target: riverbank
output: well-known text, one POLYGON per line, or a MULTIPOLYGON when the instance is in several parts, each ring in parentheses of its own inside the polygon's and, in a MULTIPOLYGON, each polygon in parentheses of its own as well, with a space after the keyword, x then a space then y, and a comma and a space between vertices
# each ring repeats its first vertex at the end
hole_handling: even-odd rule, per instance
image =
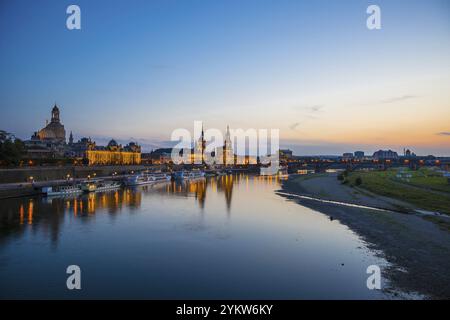
POLYGON ((392 169, 381 171, 354 171, 341 176, 342 183, 354 188, 359 191, 373 193, 379 196, 384 196, 388 199, 400 199, 408 204, 407 207, 422 210, 450 215, 450 185, 447 180, 442 174, 428 168, 422 168, 418 170, 398 169, 392 169))
POLYGON ((431 216, 413 212, 417 207, 409 203, 386 197, 380 196, 344 185, 337 179, 337 174, 319 174, 307 176, 294 176, 283 182, 282 189, 284 196, 305 206, 321 212, 329 216, 331 222, 338 220, 360 235, 368 244, 370 248, 378 252, 392 265, 383 271, 393 287, 385 289, 388 291, 397 288, 407 292, 424 294, 427 298, 450 298, 450 233, 447 228, 449 221, 449 216, 431 216), (377 210, 356 207, 352 207, 303 198, 296 197, 295 195, 303 196, 383 209, 377 210))
POLYGON ((145 170, 150 166, 140 165, 116 165, 94 166, 77 166, 71 165, 69 166, 38 166, 14 168, 0 168, 0 184, 25 183, 30 181, 30 177, 32 177, 34 181, 39 181, 41 182, 65 179, 69 176, 75 179, 80 178, 86 178, 89 176, 111 176, 113 173, 118 174, 122 174, 134 171, 145 170))

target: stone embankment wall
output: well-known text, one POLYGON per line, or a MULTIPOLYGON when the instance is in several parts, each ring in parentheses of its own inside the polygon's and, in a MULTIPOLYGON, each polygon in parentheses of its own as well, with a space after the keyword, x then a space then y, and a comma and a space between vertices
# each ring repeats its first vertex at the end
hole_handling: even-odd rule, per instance
POLYGON ((115 171, 117 174, 128 173, 135 171, 145 169, 146 167, 142 165, 130 165, 128 166, 72 166, 50 167, 33 167, 9 169, 0 169, 0 183, 23 183, 28 182, 31 176, 36 181, 45 181, 65 179, 69 173, 69 175, 74 178, 86 178, 89 174, 92 178, 95 174, 99 177, 112 175, 115 171))

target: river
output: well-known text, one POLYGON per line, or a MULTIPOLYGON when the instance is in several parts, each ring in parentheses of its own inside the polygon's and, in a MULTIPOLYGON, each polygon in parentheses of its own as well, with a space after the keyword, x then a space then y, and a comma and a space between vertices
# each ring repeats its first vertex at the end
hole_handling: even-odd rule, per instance
POLYGON ((329 219, 326 215, 291 201, 275 192, 281 188, 279 179, 241 174, 209 178, 185 183, 170 183, 62 198, 33 197, 0 200, 0 298, 102 298, 255 299, 372 299, 389 298, 382 290, 368 290, 366 283, 368 265, 386 266, 386 261, 372 252, 360 237, 338 221, 329 219), (81 290, 68 290, 66 286, 66 267, 77 264, 81 270, 81 290))

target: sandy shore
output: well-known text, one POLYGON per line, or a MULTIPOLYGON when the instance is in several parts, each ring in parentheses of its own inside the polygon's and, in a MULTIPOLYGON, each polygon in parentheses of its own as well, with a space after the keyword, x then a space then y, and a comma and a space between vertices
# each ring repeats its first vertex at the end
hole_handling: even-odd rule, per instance
POLYGON ((322 202, 314 200, 304 199, 284 194, 284 196, 305 206, 324 213, 346 225, 361 236, 368 244, 370 248, 378 251, 393 266, 386 270, 384 275, 389 279, 394 289, 399 289, 404 292, 419 293, 433 299, 450 298, 450 230, 442 227, 437 222, 443 222, 447 225, 450 221, 448 217, 432 217, 420 214, 414 212, 414 206, 396 200, 378 196, 343 185, 338 181, 335 174, 324 174, 315 176, 303 177, 295 176, 284 182, 281 191, 294 194, 329 200, 385 209, 394 211, 386 211, 366 209, 322 202))

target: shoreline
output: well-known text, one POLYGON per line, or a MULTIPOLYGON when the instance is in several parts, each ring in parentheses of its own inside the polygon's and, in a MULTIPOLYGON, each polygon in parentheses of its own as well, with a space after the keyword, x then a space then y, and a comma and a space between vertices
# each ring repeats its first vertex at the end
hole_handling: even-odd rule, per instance
MULTIPOLYGON (((416 208, 410 204, 357 190, 340 184, 335 174, 322 174, 308 177, 295 176, 283 181, 279 195, 309 208, 320 212, 330 217, 330 222, 337 220, 359 235, 368 245, 370 249, 376 251, 391 265, 382 271, 392 287, 384 288, 388 292, 394 292, 398 289, 408 293, 424 295, 427 299, 450 299, 450 275, 448 271, 450 267, 450 232, 442 227, 435 221, 430 221, 426 215, 415 212, 416 208)), ((443 219, 450 220, 446 215, 443 219)))

